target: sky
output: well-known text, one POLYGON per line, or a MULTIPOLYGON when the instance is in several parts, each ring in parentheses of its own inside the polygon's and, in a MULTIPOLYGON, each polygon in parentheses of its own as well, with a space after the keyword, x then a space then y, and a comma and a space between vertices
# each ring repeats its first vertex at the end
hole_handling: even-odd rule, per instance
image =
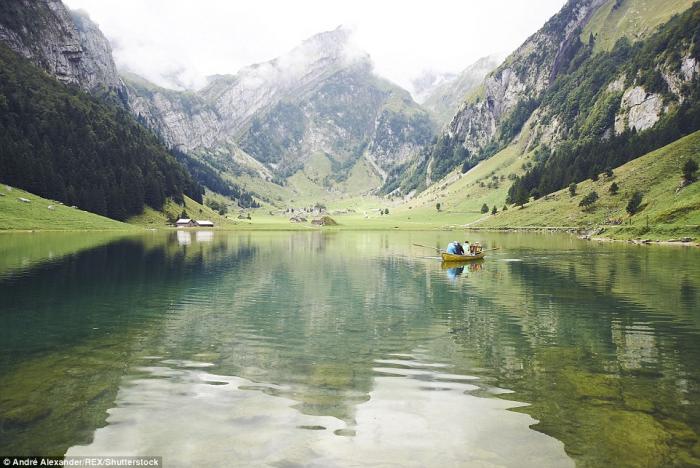
POLYGON ((493 54, 504 56, 513 51, 563 6, 565 0, 321 0, 63 0, 69 8, 85 10, 111 42, 116 63, 120 70, 136 73, 164 87, 196 89, 204 85, 208 75, 233 73, 245 66, 270 60, 285 53, 310 36, 342 25, 354 30, 354 43, 371 55, 377 73, 410 90, 412 80, 424 72, 458 72, 481 57, 493 54))

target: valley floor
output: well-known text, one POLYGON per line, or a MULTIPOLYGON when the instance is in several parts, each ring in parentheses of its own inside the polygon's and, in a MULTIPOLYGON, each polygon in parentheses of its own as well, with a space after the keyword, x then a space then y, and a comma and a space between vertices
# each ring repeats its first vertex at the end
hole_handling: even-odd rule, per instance
POLYGON ((290 213, 268 206, 254 210, 243 210, 222 216, 206 206, 187 198, 184 207, 169 201, 161 212, 147 208, 144 213, 123 223, 50 201, 21 190, 0 185, 0 230, 83 230, 88 231, 109 230, 168 229, 169 220, 178 218, 184 210, 189 218, 213 220, 218 230, 561 230, 596 238, 627 240, 638 239, 657 241, 700 239, 700 182, 682 187, 680 168, 686 160, 700 154, 700 132, 697 132, 617 168, 611 177, 601 174, 597 181, 587 180, 579 183, 574 197, 564 189, 537 200, 531 201, 521 208, 504 204, 512 176, 523 174, 531 160, 531 155, 523 152, 516 142, 463 175, 455 171, 416 197, 405 200, 370 197, 355 197, 328 202, 327 214, 338 224, 331 226, 319 226, 311 223, 320 216, 303 212, 290 213), (626 211, 627 204, 635 190, 642 193, 641 209, 631 217, 626 211), (580 206, 581 200, 595 190, 599 198, 586 210, 580 206), (306 219, 302 223, 290 219, 296 215, 306 219), (610 186, 614 183, 619 187, 616 193, 611 193, 610 186), (489 208, 488 213, 481 213, 484 206, 489 208), (498 212, 492 214, 494 205, 498 212))

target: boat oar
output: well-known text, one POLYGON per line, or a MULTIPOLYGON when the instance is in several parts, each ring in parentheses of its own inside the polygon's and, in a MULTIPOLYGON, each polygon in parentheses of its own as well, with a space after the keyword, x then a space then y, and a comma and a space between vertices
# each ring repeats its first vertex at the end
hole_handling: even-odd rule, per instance
POLYGON ((414 243, 413 245, 416 246, 431 249, 435 250, 442 253, 443 249, 433 247, 414 243))

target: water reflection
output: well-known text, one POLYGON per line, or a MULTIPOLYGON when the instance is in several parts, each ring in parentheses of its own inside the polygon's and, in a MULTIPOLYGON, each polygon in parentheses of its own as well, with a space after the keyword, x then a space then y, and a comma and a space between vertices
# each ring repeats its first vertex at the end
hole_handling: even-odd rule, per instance
POLYGON ((700 350, 696 310, 700 277, 697 252, 598 246, 562 237, 494 235, 481 240, 502 248, 483 262, 443 270, 439 262, 406 248, 413 243, 444 245, 450 233, 223 233, 176 231, 168 234, 126 239, 72 255, 0 280, 0 340, 0 452, 70 454, 137 453, 162 454, 186 466, 201 456, 215 464, 232 457, 247 463, 328 465, 367 464, 463 465, 478 464, 561 466, 573 460, 583 465, 687 464, 698 460, 700 350))

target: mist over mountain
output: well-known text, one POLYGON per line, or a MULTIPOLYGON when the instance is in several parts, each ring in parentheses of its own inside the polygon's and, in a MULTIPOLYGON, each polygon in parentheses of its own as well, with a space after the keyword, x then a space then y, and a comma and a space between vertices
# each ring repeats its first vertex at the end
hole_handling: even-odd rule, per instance
POLYGON ((440 125, 444 125, 450 121, 471 91, 481 84, 486 75, 496 68, 502 61, 498 56, 492 55, 480 59, 466 68, 458 74, 424 75, 424 79, 413 82, 416 89, 420 89, 418 101, 436 120, 440 125), (428 77, 432 78, 431 83, 426 86, 428 77))
POLYGON ((211 76, 208 85, 196 92, 180 92, 159 88, 136 77, 125 77, 129 90, 129 100, 132 111, 163 136, 166 143, 196 155, 228 171, 232 177, 246 171, 285 187, 288 178, 303 172, 312 179, 314 184, 328 191, 348 190, 342 185, 354 174, 363 182, 350 188, 354 193, 368 192, 378 188, 384 180, 386 172, 410 160, 431 141, 436 127, 429 114, 413 101, 409 92, 375 75, 370 57, 352 45, 349 30, 339 27, 334 30, 314 35, 285 55, 271 61, 246 67, 234 75, 211 76))

